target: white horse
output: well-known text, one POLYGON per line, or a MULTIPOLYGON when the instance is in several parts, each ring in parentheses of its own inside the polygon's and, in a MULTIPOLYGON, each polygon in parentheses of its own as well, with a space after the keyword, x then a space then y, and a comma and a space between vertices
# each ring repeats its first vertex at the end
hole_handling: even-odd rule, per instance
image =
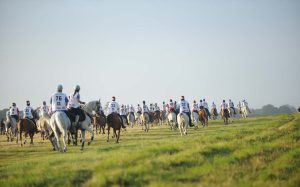
POLYGON ((188 118, 187 114, 183 113, 179 113, 177 116, 178 124, 180 131, 182 137, 183 134, 187 135, 187 128, 189 124, 189 116, 188 118))
POLYGON ((50 133, 51 129, 50 124, 50 118, 49 114, 48 114, 44 112, 40 115, 40 116, 39 120, 36 122, 37 128, 40 132, 43 140, 45 140, 45 138, 49 138, 50 133))
POLYGON ((249 114, 249 108, 245 106, 241 107, 241 113, 243 118, 247 118, 249 114))
MULTIPOLYGON (((232 120, 236 117, 236 113, 235 115, 234 112, 233 108, 229 107, 228 106, 228 110, 231 121, 234 121, 232 120)), ((237 111, 236 108, 235 111, 237 111)))
POLYGON ((143 126, 145 126, 145 132, 148 132, 150 127, 149 122, 150 122, 150 118, 148 113, 143 113, 141 116, 141 121, 143 126))
POLYGON ((168 124, 170 125, 170 129, 173 130, 177 129, 176 128, 176 121, 177 123, 176 118, 176 114, 173 112, 169 112, 167 116, 168 120, 168 124))
POLYGON ((13 141, 13 140, 17 135, 17 123, 16 119, 9 116, 7 116, 7 118, 5 122, 5 130, 7 137, 7 141, 10 142, 8 141, 13 141))
POLYGON ((135 120, 137 125, 141 125, 142 124, 141 121, 141 114, 139 113, 135 113, 135 120))
POLYGON ((199 120, 199 116, 198 112, 194 112, 193 110, 191 117, 194 124, 195 122, 195 128, 198 128, 199 120))
POLYGON ((129 113, 127 117, 128 119, 128 121, 131 126, 132 129, 135 122, 135 116, 131 113, 129 113))
POLYGON ((55 137, 54 148, 54 149, 59 150, 66 152, 67 150, 67 146, 66 146, 68 130, 71 128, 71 122, 70 120, 64 111, 57 111, 51 116, 50 121, 50 126, 53 132, 55 137), (63 150, 60 145, 60 139, 62 134, 63 138, 63 150))

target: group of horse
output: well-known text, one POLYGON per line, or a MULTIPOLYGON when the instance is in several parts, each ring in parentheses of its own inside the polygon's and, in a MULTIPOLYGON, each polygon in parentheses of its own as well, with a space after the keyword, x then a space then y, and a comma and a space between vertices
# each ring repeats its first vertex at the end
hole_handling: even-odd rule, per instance
MULTIPOLYGON (((126 116, 120 116, 117 114, 113 113, 107 116, 104 113, 100 114, 94 111, 99 111, 100 101, 92 101, 83 106, 82 107, 85 116, 84 120, 79 122, 76 128, 72 128, 72 122, 65 111, 57 111, 50 116, 49 114, 45 113, 40 114, 35 125, 32 120, 26 118, 17 120, 10 117, 4 122, 8 142, 12 141, 16 138, 17 143, 20 141, 21 146, 23 146, 22 138, 24 133, 25 137, 24 145, 27 141, 26 139, 29 135, 31 145, 33 142, 33 137, 36 132, 37 134, 36 127, 40 133, 43 140, 47 139, 50 140, 54 150, 65 152, 67 151, 67 144, 74 143, 72 144, 77 145, 78 133, 80 129, 81 141, 81 150, 83 150, 86 139, 86 130, 91 134, 91 138, 88 142, 89 146, 94 138, 94 130, 96 134, 100 133, 105 134, 105 130, 107 130, 107 142, 109 142, 111 128, 113 131, 113 138, 116 138, 116 143, 119 143, 122 122, 128 121, 128 127, 132 127, 135 125, 141 126, 143 131, 148 132, 151 126, 156 125, 168 124, 171 130, 179 129, 181 136, 184 134, 187 135, 187 130, 189 123, 189 118, 188 114, 173 110, 169 111, 158 111, 147 113, 130 113, 126 116)), ((208 121, 209 113, 204 109, 197 111, 192 111, 190 115, 195 129, 201 123, 203 127, 208 126, 208 121)), ((229 123, 229 118, 233 118, 235 113, 230 108, 221 113, 221 117, 224 121, 225 125, 229 123)), ((210 118, 213 120, 217 119, 218 114, 215 108, 211 113, 210 118)), ((247 117, 248 113, 244 114, 242 110, 238 111, 243 117, 247 117)))

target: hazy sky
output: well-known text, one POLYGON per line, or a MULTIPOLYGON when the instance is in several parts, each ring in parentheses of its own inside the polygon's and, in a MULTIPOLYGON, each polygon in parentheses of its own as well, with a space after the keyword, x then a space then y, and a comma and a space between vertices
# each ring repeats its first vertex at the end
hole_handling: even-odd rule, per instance
POLYGON ((278 106, 284 104, 300 106, 300 0, 237 0, 233 1, 215 0, 180 0, 144 0, 129 1, 99 0, 0 0, 0 108, 8 107, 12 102, 16 102, 19 108, 24 108, 26 100, 30 100, 34 107, 40 106, 43 100, 49 101, 50 95, 56 91, 57 84, 62 83, 64 87, 64 92, 68 94, 72 91, 75 84, 81 85, 81 100, 88 101, 100 98, 104 101, 109 101, 114 94, 121 103, 136 104, 144 99, 148 102, 161 102, 172 98, 177 100, 184 94, 189 102, 205 98, 209 101, 209 106, 213 100, 219 104, 223 98, 236 101, 246 98, 251 107, 257 108, 270 103, 278 106))

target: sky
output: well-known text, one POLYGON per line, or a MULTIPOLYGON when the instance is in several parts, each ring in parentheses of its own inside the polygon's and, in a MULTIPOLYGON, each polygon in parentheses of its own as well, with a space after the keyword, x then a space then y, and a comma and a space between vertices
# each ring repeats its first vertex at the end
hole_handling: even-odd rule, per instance
POLYGON ((16 101, 18 108, 24 108, 28 99, 34 107, 40 106, 45 99, 48 103, 58 84, 63 84, 65 94, 70 94, 76 84, 81 86, 81 99, 86 102, 99 99, 103 102, 110 101, 112 96, 116 96, 118 103, 135 104, 140 103, 145 99, 147 103, 167 101, 171 98, 178 101, 183 94, 189 102, 206 98, 210 105, 212 101, 219 103, 224 99, 231 99, 236 103, 243 99, 247 100, 251 108, 259 108, 266 104, 280 105, 289 104, 296 107, 300 106, 300 33, 300 1, 296 0, 166 0, 62 0, 0 0, 0 108, 6 108, 16 101))

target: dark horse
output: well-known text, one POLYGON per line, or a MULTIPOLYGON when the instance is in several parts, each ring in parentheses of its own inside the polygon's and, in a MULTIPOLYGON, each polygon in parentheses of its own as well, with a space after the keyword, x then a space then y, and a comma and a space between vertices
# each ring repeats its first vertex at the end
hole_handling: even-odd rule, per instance
POLYGON ((230 116, 229 117, 229 113, 228 109, 223 109, 221 112, 222 119, 224 120, 224 124, 227 125, 228 124, 228 120, 230 116))
POLYGON ((120 142, 119 141, 121 128, 122 120, 118 114, 114 113, 107 115, 107 122, 108 126, 107 130, 108 134, 107 142, 109 142, 110 128, 113 128, 113 133, 116 138, 116 143, 120 142), (118 130, 118 134, 117 132, 118 130))
MULTIPOLYGON (((26 119, 21 119, 17 124, 17 133, 19 134, 20 138, 21 146, 23 146, 22 138, 22 134, 24 131, 25 135, 25 139, 24 144, 26 143, 26 138, 29 134, 31 140, 30 144, 33 144, 33 137, 36 131, 36 129, 35 125, 32 120, 28 119, 24 118, 26 119)), ((18 135, 17 137, 17 144, 18 142, 18 135)))
POLYGON ((97 114, 94 114, 93 117, 93 124, 96 130, 96 135, 98 132, 98 127, 99 129, 99 135, 101 132, 102 129, 102 134, 105 134, 106 119, 105 115, 99 114, 101 115, 97 114))
POLYGON ((0 135, 6 134, 5 133, 5 124, 3 119, 1 119, 0 126, 0 135))

